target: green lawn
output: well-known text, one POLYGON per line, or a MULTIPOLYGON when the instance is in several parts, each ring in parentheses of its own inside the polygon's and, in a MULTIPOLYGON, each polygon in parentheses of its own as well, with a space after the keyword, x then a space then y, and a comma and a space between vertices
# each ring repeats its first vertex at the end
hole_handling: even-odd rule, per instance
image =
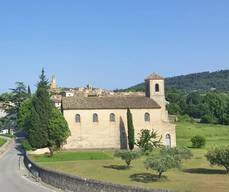
POLYGON ((74 152, 70 152, 62 151, 64 152, 59 152, 55 153, 55 155, 51 158, 47 155, 39 156, 41 155, 36 155, 30 156, 32 160, 33 160, 40 163, 56 162, 69 161, 87 160, 104 160, 113 159, 113 158, 112 154, 108 154, 104 152, 96 151, 88 151, 74 152))
POLYGON ((160 181, 157 180, 154 172, 147 171, 143 164, 145 157, 143 157, 133 162, 132 168, 128 170, 124 169, 124 163, 117 158, 112 158, 112 152, 109 151, 105 152, 62 152, 58 153, 52 158, 37 156, 32 156, 33 159, 38 162, 39 165, 52 169, 57 170, 71 174, 89 178, 127 185, 138 186, 150 188, 163 188, 189 192, 207 192, 211 191, 218 192, 228 192, 229 186, 229 175, 226 175, 224 169, 219 167, 210 167, 204 156, 208 148, 214 145, 229 145, 229 126, 228 126, 193 124, 184 122, 177 124, 177 144, 180 146, 191 146, 190 138, 195 135, 202 135, 206 137, 207 145, 205 149, 192 149, 194 156, 191 160, 185 161, 181 170, 174 169, 164 174, 167 177, 160 181))
POLYGON ((6 143, 6 140, 2 138, 0 138, 0 147, 6 143))

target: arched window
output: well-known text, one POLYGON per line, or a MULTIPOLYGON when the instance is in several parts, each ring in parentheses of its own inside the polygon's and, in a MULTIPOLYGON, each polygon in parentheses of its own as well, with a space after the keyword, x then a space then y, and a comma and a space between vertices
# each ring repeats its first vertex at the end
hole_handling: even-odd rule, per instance
POLYGON ((115 122, 115 115, 116 114, 112 113, 110 115, 110 122, 115 122))
POLYGON ((145 113, 145 118, 144 116, 145 122, 150 122, 150 114, 149 113, 145 113))
POLYGON ((99 114, 95 113, 93 115, 93 122, 98 122, 98 115, 99 114))
POLYGON ((170 134, 167 134, 165 138, 165 146, 167 147, 171 147, 171 138, 170 134))
POLYGON ((155 92, 159 92, 160 91, 159 84, 155 84, 155 92))
POLYGON ((76 123, 80 123, 81 121, 80 115, 78 114, 76 114, 75 119, 76 123))

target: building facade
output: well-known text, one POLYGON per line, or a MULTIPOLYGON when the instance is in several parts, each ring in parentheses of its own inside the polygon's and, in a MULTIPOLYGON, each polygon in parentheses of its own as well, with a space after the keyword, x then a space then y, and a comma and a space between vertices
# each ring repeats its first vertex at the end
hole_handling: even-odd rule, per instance
POLYGON ((140 131, 143 129, 155 130, 162 138, 161 143, 170 147, 176 146, 176 137, 175 124, 169 123, 168 113, 166 110, 166 104, 164 86, 164 79, 156 74, 151 74, 145 81, 146 91, 145 96, 124 96, 102 97, 67 97, 62 99, 63 114, 69 126, 71 133, 71 135, 64 146, 65 149, 112 149, 127 148, 127 109, 129 108, 132 114, 135 133, 135 138, 138 138, 140 131))

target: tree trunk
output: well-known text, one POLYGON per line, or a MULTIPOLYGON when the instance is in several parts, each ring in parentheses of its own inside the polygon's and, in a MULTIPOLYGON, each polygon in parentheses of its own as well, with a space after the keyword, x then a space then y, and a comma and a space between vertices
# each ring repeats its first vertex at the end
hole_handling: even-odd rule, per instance
POLYGON ((50 155, 48 156, 52 157, 54 152, 53 147, 49 147, 50 155))
POLYGON ((161 178, 162 174, 162 172, 159 172, 159 173, 158 177, 161 178))

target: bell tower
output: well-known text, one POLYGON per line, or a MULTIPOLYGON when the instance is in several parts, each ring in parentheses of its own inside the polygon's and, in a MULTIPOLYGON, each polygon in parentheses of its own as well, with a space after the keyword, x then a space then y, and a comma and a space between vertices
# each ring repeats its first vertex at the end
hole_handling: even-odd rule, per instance
POLYGON ((168 113, 166 109, 166 106, 167 102, 165 98, 165 87, 164 78, 154 73, 153 73, 145 79, 145 93, 146 97, 150 97, 149 98, 154 100, 161 108, 161 116, 163 121, 168 121, 168 113))
POLYGON ((145 84, 146 92, 145 90, 146 97, 148 97, 154 100, 162 107, 164 107, 166 103, 165 98, 165 91, 164 78, 154 73, 153 73, 145 79, 145 84))
POLYGON ((56 77, 54 74, 51 79, 50 86, 50 87, 51 90, 55 90, 59 87, 57 87, 56 77))

